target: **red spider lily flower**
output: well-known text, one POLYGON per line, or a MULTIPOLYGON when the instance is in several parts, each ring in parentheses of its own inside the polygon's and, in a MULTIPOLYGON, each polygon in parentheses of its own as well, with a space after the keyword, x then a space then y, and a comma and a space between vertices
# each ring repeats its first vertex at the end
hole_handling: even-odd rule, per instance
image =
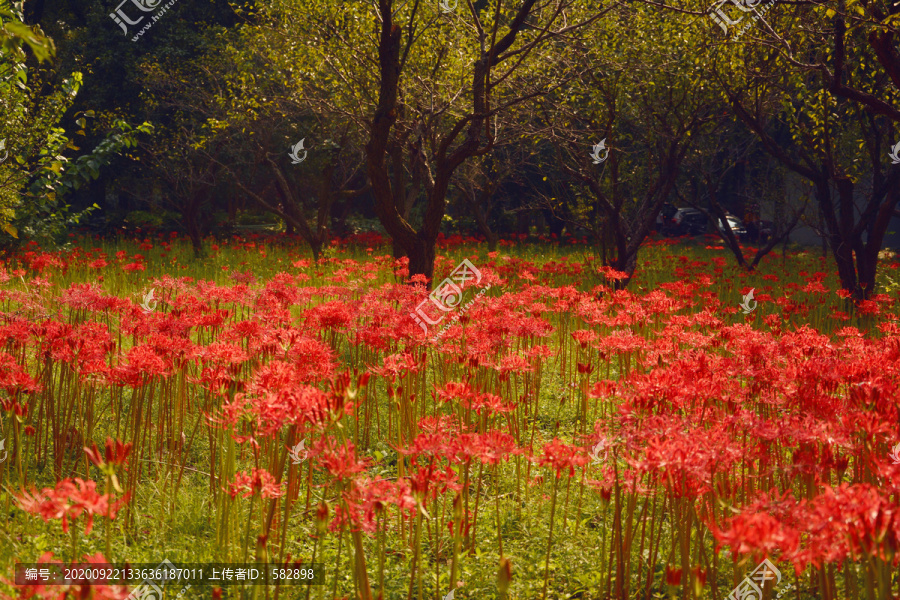
POLYGON ((554 356, 554 352, 546 345, 540 345, 532 347, 528 350, 527 354, 528 358, 535 360, 541 360, 542 362, 554 356))
POLYGON ((437 458, 444 458, 450 461, 454 460, 456 454, 458 427, 452 418, 445 417, 427 417, 419 421, 419 427, 424 431, 418 435, 405 447, 397 449, 400 454, 411 456, 429 456, 437 458))
POLYGON ((70 287, 62 292, 59 299, 60 303, 66 306, 82 310, 99 311, 118 310, 131 304, 115 296, 111 296, 105 295, 100 287, 95 284, 83 284, 73 283, 70 287))
POLYGON ((625 280, 629 278, 628 274, 624 272, 616 270, 611 267, 607 266, 602 266, 598 268, 598 272, 602 274, 609 280, 616 281, 625 280))
POLYGON ((572 336, 579 344, 582 349, 586 349, 589 343, 594 341, 598 338, 596 331, 592 330, 578 330, 571 333, 572 336))
POLYGON ((257 371, 244 394, 236 394, 233 401, 222 406, 222 421, 235 426, 242 418, 250 418, 261 435, 273 435, 285 426, 294 425, 303 428, 327 422, 332 416, 339 416, 351 407, 344 404, 343 400, 312 386, 300 383, 304 378, 304 371, 281 361, 273 361, 257 371))
POLYGON ((119 385, 134 387, 141 387, 148 384, 155 378, 167 377, 171 372, 172 365, 167 363, 151 347, 142 344, 134 347, 129 351, 126 365, 114 368, 112 375, 114 381, 119 385))
POLYGON ((18 393, 27 392, 35 392, 41 390, 42 386, 27 373, 12 356, 4 352, 0 352, 0 389, 5 390, 8 395, 15 397, 18 393))
MULTIPOLYGON (((701 589, 706 586, 707 576, 707 570, 702 568, 698 565, 691 570, 694 576, 694 579, 698 588, 701 589)), ((698 593, 699 596, 699 590, 698 593)))
POLYGON ((353 530, 360 530, 369 533, 375 533, 377 525, 377 515, 389 505, 397 506, 403 512, 411 510, 415 507, 415 501, 408 486, 405 481, 392 482, 377 477, 373 479, 359 478, 353 480, 349 489, 342 492, 342 497, 346 507, 342 506, 336 507, 335 516, 329 526, 332 531, 339 531, 348 521, 353 530))
POLYGON ((776 551, 787 552, 796 551, 800 538, 799 532, 796 528, 787 527, 777 518, 765 512, 755 512, 745 511, 740 515, 729 520, 727 527, 723 529, 713 529, 715 524, 710 524, 719 545, 728 545, 737 554, 743 554, 751 552, 769 554, 776 551))
MULTIPOLYGON (((13 581, 0 576, 0 581, 16 589, 19 594, 17 598, 22 599, 39 598, 43 600, 62 600, 66 598, 89 598, 93 600, 126 600, 131 596, 127 586, 114 584, 110 585, 103 583, 104 579, 96 580, 81 580, 74 583, 62 585, 50 585, 29 583, 25 585, 18 585, 13 581)), ((109 565, 110 561, 99 552, 94 555, 83 555, 82 562, 85 566, 94 565, 109 565)), ((57 569, 62 569, 64 565, 61 561, 53 560, 53 552, 44 552, 36 563, 38 567, 55 565, 57 569)), ((3 595, 2 597, 11 600, 12 596, 3 595)))
MULTIPOLYGON (((504 460, 508 460, 515 455, 522 454, 524 450, 517 447, 515 439, 512 435, 493 429, 481 434, 477 434, 472 437, 472 454, 486 464, 497 464, 504 460)), ((461 445, 466 440, 460 440, 461 445)))
POLYGON ((806 293, 827 293, 830 291, 819 281, 812 281, 802 288, 802 291, 806 293))
POLYGON ((508 378, 510 373, 522 373, 531 372, 533 369, 531 364, 523 357, 516 355, 510 355, 501 359, 500 364, 494 367, 499 372, 501 381, 506 381, 508 378))
MULTIPOLYGON (((132 448, 132 443, 126 443, 107 437, 104 451, 105 463, 116 466, 120 466, 125 462, 132 448)), ((101 458, 96 444, 91 448, 84 447, 84 450, 90 460, 97 466, 102 468, 104 462, 101 458)))
POLYGON ((682 576, 682 569, 678 568, 678 569, 670 567, 667 564, 665 575, 666 581, 668 585, 675 586, 680 585, 682 576))
POLYGON ((514 411, 516 407, 517 403, 507 403, 499 396, 488 393, 479 393, 476 398, 472 401, 471 406, 480 416, 482 413, 505 414, 514 411))
POLYGON ((116 492, 121 493, 123 491, 119 484, 115 469, 115 467, 120 466, 125 463, 132 447, 131 443, 123 443, 118 440, 113 441, 109 436, 106 441, 105 448, 104 457, 101 457, 100 452, 94 443, 91 448, 85 446, 83 449, 86 455, 108 478, 116 492))
POLYGON ((580 467, 586 465, 590 459, 584 454, 583 449, 577 446, 567 445, 557 438, 556 438, 542 448, 542 455, 533 460, 540 466, 547 466, 556 472, 556 478, 559 479, 564 469, 568 469, 568 477, 574 476, 576 467, 580 467))
POLYGON ((273 475, 264 469, 253 469, 250 473, 242 472, 236 473, 234 482, 229 485, 228 493, 234 498, 239 494, 246 498, 259 494, 264 499, 278 498, 284 495, 284 490, 281 484, 277 483, 273 475))
POLYGON ((128 272, 145 271, 146 267, 143 263, 139 262, 134 262, 123 265, 121 268, 123 271, 128 272))
POLYGON ((515 410, 515 404, 508 404, 499 396, 488 393, 481 393, 465 383, 449 382, 442 388, 436 389, 437 396, 445 402, 454 399, 458 399, 462 407, 474 410, 479 416, 482 412, 504 414, 515 410))
POLYGON ((435 392, 438 398, 445 402, 456 399, 470 402, 477 392, 467 383, 449 381, 441 388, 435 387, 435 392))
POLYGON ((313 455, 318 462, 335 478, 339 481, 352 479, 356 474, 364 472, 369 465, 369 459, 357 457, 355 447, 352 442, 347 442, 342 445, 335 447, 330 439, 322 437, 314 445, 313 455))
POLYGON ((404 352, 385 357, 383 367, 371 367, 371 372, 393 382, 398 377, 403 378, 412 373, 418 373, 424 365, 425 354, 422 352, 421 359, 417 359, 411 352, 404 352))
POLYGON ((22 510, 39 516, 46 522, 52 519, 61 519, 63 532, 68 532, 69 519, 75 520, 83 514, 87 514, 87 522, 85 528, 86 535, 92 531, 94 515, 108 516, 114 519, 121 505, 127 502, 128 495, 117 501, 111 501, 111 494, 98 494, 96 490, 96 482, 79 479, 72 480, 67 478, 59 482, 55 489, 45 487, 39 494, 33 487, 31 493, 25 492, 16 499, 22 510))
POLYGON ((412 460, 413 473, 407 477, 413 496, 423 500, 429 497, 436 499, 438 495, 449 490, 457 492, 463 488, 458 481, 458 475, 449 464, 442 469, 438 468, 434 460, 428 465, 423 467, 418 465, 416 459, 412 460))
POLYGON ((347 328, 355 321, 357 309, 354 305, 339 301, 333 301, 320 304, 306 311, 304 317, 313 329, 325 329, 334 330, 347 328))

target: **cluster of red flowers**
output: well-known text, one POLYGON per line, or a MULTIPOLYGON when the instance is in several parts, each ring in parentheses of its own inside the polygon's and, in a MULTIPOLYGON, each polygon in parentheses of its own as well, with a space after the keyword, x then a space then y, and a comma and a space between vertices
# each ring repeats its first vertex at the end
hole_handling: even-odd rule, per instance
MULTIPOLYGON (((232 286, 167 276, 147 283, 159 301, 154 310, 105 292, 98 284, 74 283, 53 297, 45 289, 46 279, 32 279, 34 294, 14 289, 8 272, 0 267, 0 301, 11 307, 0 324, 0 407, 20 422, 56 467, 57 487, 22 494, 21 508, 63 526, 86 514, 89 534, 95 514, 113 517, 123 501, 97 493, 94 481, 63 479, 78 432, 73 415, 95 415, 93 398, 105 393, 130 445, 109 441, 104 455, 87 440, 89 458, 97 467, 118 466, 130 492, 152 465, 147 453, 184 453, 196 425, 209 427, 211 445, 222 428, 238 442, 238 468, 224 474, 221 462, 209 464, 220 492, 289 506, 297 498, 302 468, 316 471, 316 483, 335 505, 332 529, 374 532, 390 506, 408 520, 453 499, 475 493, 475 510, 457 509, 455 520, 468 533, 475 524, 484 475, 505 469, 534 482, 582 481, 599 505, 638 498, 682 511, 670 525, 688 552, 703 527, 734 554, 768 555, 802 569, 870 557, 897 565, 900 524, 895 498, 900 491, 900 467, 887 458, 900 422, 900 330, 891 297, 882 294, 856 306, 829 289, 825 273, 807 273, 806 285, 783 286, 774 275, 758 287, 759 315, 743 316, 736 307, 745 282, 729 282, 735 301, 724 302, 718 292, 724 261, 672 260, 677 279, 648 292, 616 289, 625 275, 587 260, 549 260, 540 264, 493 253, 478 266, 491 291, 437 341, 408 315, 424 299, 422 287, 386 282, 407 265, 383 256, 362 263, 344 258, 293 262, 293 269, 268 278, 234 271, 232 286), (809 318, 826 297, 845 309, 825 317, 835 333, 809 318), (308 463, 288 462, 285 455, 297 440, 311 438, 308 463), (396 463, 372 458, 376 439, 384 452, 396 452, 396 463), (855 311, 868 332, 846 325, 843 312, 855 311), (587 272, 601 285, 579 291, 587 272)), ((140 271, 148 262, 143 256, 49 255, 33 251, 22 260, 43 278, 78 269, 140 271)), ((670 581, 684 581, 690 569, 706 582, 707 564, 669 568, 670 581)), ((448 257, 438 267, 453 268, 448 257)))
POLYGON ((45 488, 39 493, 34 489, 30 492, 25 492, 18 498, 19 506, 25 511, 39 516, 45 521, 61 519, 63 532, 69 532, 69 523, 83 515, 87 516, 84 532, 88 535, 92 530, 95 515, 115 517, 120 507, 127 502, 127 497, 114 501, 110 494, 99 494, 96 490, 96 482, 83 480, 79 478, 72 480, 67 478, 59 482, 55 488, 45 488))

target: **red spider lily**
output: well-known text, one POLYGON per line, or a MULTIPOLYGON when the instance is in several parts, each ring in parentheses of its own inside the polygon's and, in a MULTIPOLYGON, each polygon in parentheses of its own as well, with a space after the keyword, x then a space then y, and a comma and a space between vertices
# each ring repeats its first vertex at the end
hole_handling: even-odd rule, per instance
POLYGON ((449 417, 429 418, 421 419, 419 426, 424 432, 419 434, 405 447, 397 449, 400 454, 411 456, 429 456, 437 458, 444 458, 451 461, 454 459, 457 446, 456 442, 459 438, 454 432, 458 430, 449 417))
POLYGON ((352 305, 344 302, 336 301, 323 303, 306 311, 305 318, 313 329, 342 329, 348 327, 355 318, 356 308, 352 305))
POLYGON ((564 469, 568 469, 568 477, 574 476, 576 467, 580 467, 586 465, 589 460, 585 455, 583 449, 577 446, 571 446, 564 443, 558 438, 554 438, 554 440, 544 445, 541 456, 533 459, 538 465, 550 467, 556 474, 556 478, 559 479, 564 469))
POLYGON ((273 475, 264 469, 253 469, 250 473, 242 472, 236 473, 234 482, 230 483, 228 492, 233 499, 240 493, 245 499, 258 494, 264 499, 278 498, 283 496, 285 492, 281 484, 277 483, 273 475))
POLYGON ((119 310, 130 304, 115 296, 108 296, 103 293, 100 287, 95 284, 81 284, 73 283, 70 287, 62 292, 59 299, 60 303, 77 310, 100 311, 114 311, 119 310))
POLYGON ((14 397, 19 393, 40 391, 43 387, 31 377, 18 363, 12 356, 4 352, 0 352, 0 387, 8 394, 14 397))
MULTIPOLYGON (((728 520, 727 528, 719 529, 713 524, 709 525, 720 545, 727 543, 737 555, 751 553, 759 555, 770 555, 775 552, 792 553, 798 549, 800 541, 799 529, 792 527, 786 527, 782 520, 772 515, 762 507, 774 508, 775 503, 769 505, 764 494, 761 498, 748 507, 739 515, 728 520)), ((786 516, 780 509, 778 512, 786 516)))
POLYGON ((353 530, 360 530, 371 533, 376 531, 378 513, 386 509, 387 505, 392 505, 404 512, 415 508, 415 500, 411 494, 410 488, 404 481, 392 482, 377 477, 373 479, 363 478, 353 479, 349 489, 342 491, 342 495, 346 508, 340 506, 336 507, 335 516, 329 526, 332 531, 339 531, 348 521, 353 530))
POLYGON ((96 444, 92 444, 92 448, 84 447, 84 451, 87 456, 107 477, 109 482, 118 493, 123 493, 116 474, 115 468, 124 464, 132 448, 132 443, 123 443, 118 440, 113 441, 109 436, 106 441, 104 456, 101 456, 96 444))
POLYGON ((418 373, 424 365, 425 354, 421 354, 421 359, 417 359, 411 352, 405 352, 400 354, 396 354, 385 357, 383 367, 375 367, 371 368, 371 372, 393 382, 398 377, 403 378, 412 373, 418 373))
POLYGON ((119 440, 114 440, 108 437, 105 444, 104 455, 102 459, 96 444, 92 444, 92 448, 85 447, 84 450, 89 459, 96 465, 101 468, 106 464, 117 466, 121 466, 127 458, 132 448, 132 443, 124 443, 119 440))
MULTIPOLYGON (((517 447, 515 439, 512 435, 493 429, 484 433, 472 436, 471 448, 470 452, 486 464, 496 464, 513 456, 525 452, 517 447)), ((462 439, 458 443, 459 450, 463 450, 463 444, 468 440, 462 439)))
POLYGON ((150 383, 152 379, 169 375, 171 371, 171 365, 166 363, 159 355, 146 345, 140 345, 132 348, 128 353, 128 361, 126 365, 114 368, 111 376, 118 385, 133 387, 141 387, 150 383))
MULTIPOLYGON (((0 581, 14 588, 18 591, 18 596, 1 595, 5 599, 12 600, 16 598, 24 600, 34 598, 39 598, 43 600, 64 600, 68 598, 89 598, 93 600, 126 600, 131 596, 128 587, 124 585, 108 584, 90 580, 62 585, 50 585, 38 583, 30 583, 26 585, 17 585, 14 581, 8 580, 0 576, 0 581)), ((53 560, 54 553, 45 551, 37 561, 37 567, 55 565, 57 569, 61 569, 65 566, 61 561, 53 560)), ((110 561, 99 552, 94 555, 83 555, 82 562, 85 566, 94 565, 109 565, 110 561)))
POLYGON ((25 492, 16 499, 22 510, 40 516, 46 522, 52 519, 62 519, 62 530, 68 533, 69 519, 75 520, 83 514, 87 514, 85 535, 92 531, 94 515, 109 516, 112 520, 116 515, 120 506, 127 502, 128 494, 117 501, 112 501, 111 494, 98 494, 96 490, 96 482, 79 479, 72 480, 67 478, 59 482, 55 488, 44 488, 39 494, 33 487, 31 493, 25 492))
POLYGON ((463 408, 474 410, 477 414, 488 413, 509 413, 516 409, 514 404, 508 404, 499 396, 488 393, 481 393, 464 383, 448 382, 444 387, 436 390, 437 396, 445 402, 452 399, 458 399, 463 408))
POLYGON ((355 447, 350 441, 336 447, 329 438, 321 438, 314 444, 312 453, 317 461, 328 471, 330 475, 339 481, 345 481, 353 478, 359 473, 364 472, 369 465, 368 458, 357 458, 355 447))
POLYGON ((140 262, 132 262, 122 266, 121 269, 126 272, 133 272, 142 271, 146 270, 146 266, 140 262))
POLYGON ((596 331, 592 330, 579 330, 571 333, 572 336, 575 341, 578 342, 582 349, 586 349, 589 343, 594 341, 598 338, 596 331))
POLYGON ((272 435, 286 426, 295 425, 302 428, 323 423, 334 416, 339 416, 352 407, 344 404, 343 397, 338 398, 317 388, 300 383, 305 377, 304 370, 280 361, 273 361, 256 372, 245 394, 236 394, 233 402, 227 403, 222 407, 222 418, 224 423, 235 425, 243 418, 249 418, 255 425, 259 433, 266 435, 272 435))
POLYGON ((428 466, 419 466, 415 458, 412 462, 413 471, 407 478, 413 496, 424 500, 429 497, 436 499, 438 495, 449 490, 457 492, 463 488, 458 481, 458 475, 449 464, 442 469, 437 466, 433 459, 428 466))

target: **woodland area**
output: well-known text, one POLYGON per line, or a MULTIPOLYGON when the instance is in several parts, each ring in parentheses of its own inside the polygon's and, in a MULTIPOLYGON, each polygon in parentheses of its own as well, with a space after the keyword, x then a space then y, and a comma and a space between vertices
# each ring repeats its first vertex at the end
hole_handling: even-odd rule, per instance
MULTIPOLYGON (((760 257, 802 224, 825 239, 845 289, 862 299, 873 290, 879 253, 900 195, 900 170, 891 163, 900 142, 900 60, 897 4, 856 0, 668 5, 651 1, 601 5, 572 0, 508 2, 431 0, 210 2, 130 0, 113 7, 84 0, 4 2, 2 118, 0 131, 11 158, 0 166, 4 248, 8 251, 25 240, 61 239, 74 225, 105 236, 156 228, 186 234, 201 257, 206 237, 265 227, 303 237, 316 258, 332 237, 377 230, 391 238, 396 256, 408 256, 412 272, 432 277, 436 239, 442 234, 478 235, 494 248, 500 236, 535 232, 586 238, 614 269, 632 274, 639 250, 667 205, 698 208, 715 222, 729 214, 772 222, 760 257), (602 163, 591 153, 602 143, 602 163)), ((751 269, 759 260, 743 254, 728 227, 722 233, 740 265, 751 269)))

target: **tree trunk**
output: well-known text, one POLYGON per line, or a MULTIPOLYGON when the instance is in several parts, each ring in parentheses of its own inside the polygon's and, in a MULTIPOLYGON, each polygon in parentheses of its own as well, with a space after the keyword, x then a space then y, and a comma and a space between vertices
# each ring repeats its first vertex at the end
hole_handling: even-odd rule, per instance
POLYGON ((203 236, 199 218, 199 211, 204 202, 204 192, 197 192, 192 195, 182 215, 185 228, 191 242, 195 258, 202 258, 204 255, 202 240, 203 236))
POLYGON ((718 202, 717 195, 717 185, 714 185, 711 178, 707 175, 705 179, 707 187, 711 212, 713 217, 713 225, 718 231, 717 220, 723 224, 724 232, 724 242, 735 257, 740 267, 745 270, 751 270, 748 266, 739 243, 731 228, 724 210, 718 202))
POLYGON ((566 224, 562 219, 556 217, 553 211, 544 207, 541 211, 551 235, 555 235, 558 239, 561 236, 566 224))
POLYGON ((307 241, 310 247, 313 257, 315 263, 318 263, 321 254, 322 244, 319 240, 312 239, 307 241))
POLYGON ((409 270, 410 276, 418 274, 422 274, 427 278, 429 282, 433 281, 435 253, 435 243, 423 239, 417 235, 416 241, 412 249, 407 251, 409 259, 409 270))
POLYGON ((628 278, 617 281, 614 287, 617 289, 625 289, 632 279, 636 269, 637 257, 637 248, 632 249, 628 249, 624 255, 617 256, 616 261, 612 264, 613 268, 626 274, 628 278))
POLYGON ((478 228, 487 240, 490 252, 496 250, 497 244, 499 237, 496 233, 492 231, 487 219, 490 208, 490 199, 498 187, 496 182, 487 182, 481 188, 480 193, 473 190, 471 195, 465 190, 463 190, 463 195, 472 210, 478 228))
POLYGON ((191 243, 195 258, 202 258, 204 254, 202 242, 202 235, 195 218, 189 218, 185 214, 185 227, 191 243))

